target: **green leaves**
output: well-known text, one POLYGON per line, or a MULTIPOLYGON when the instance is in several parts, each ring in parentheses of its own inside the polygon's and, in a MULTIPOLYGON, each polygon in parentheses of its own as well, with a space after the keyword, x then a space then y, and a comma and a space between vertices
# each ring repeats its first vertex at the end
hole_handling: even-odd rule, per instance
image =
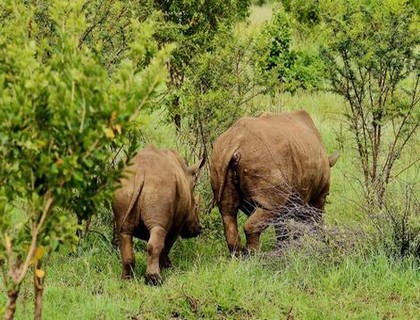
POLYGON ((289 17, 282 9, 278 9, 274 14, 273 18, 270 24, 266 25, 262 32, 262 40, 261 49, 263 58, 259 62, 261 72, 265 74, 268 79, 275 77, 282 90, 294 93, 298 88, 309 89, 317 89, 320 87, 322 68, 322 61, 315 55, 305 52, 303 52, 292 49, 292 30, 289 17))
MULTIPOLYGON (((123 1, 74 1, 42 0, 31 6, 25 1, 6 1, 0 5, 0 25, 0 138, 0 258, 12 260, 10 265, 15 265, 15 259, 25 259, 29 248, 45 247, 47 251, 57 250, 64 244, 75 245, 77 227, 75 214, 80 218, 86 218, 94 214, 102 203, 110 200, 122 173, 122 168, 111 163, 114 157, 112 146, 124 143, 130 150, 135 149, 127 137, 132 122, 153 106, 152 101, 166 79, 166 64, 172 47, 158 46, 154 39, 155 21, 140 22, 135 14, 140 10, 123 1), (2 254, 10 243, 12 254, 2 254)), ((40 269, 38 277, 44 277, 40 269)))
MULTIPOLYGON (((368 200, 382 207, 386 188, 391 179, 391 172, 394 164, 415 133, 420 124, 419 119, 418 97, 420 88, 418 68, 419 58, 417 48, 420 43, 420 30, 419 17, 409 2, 404 0, 370 1, 349 1, 340 2, 335 11, 326 14, 325 21, 329 34, 328 41, 321 52, 332 89, 345 98, 349 106, 348 113, 358 150, 365 181, 365 187, 368 200)), ((326 8, 335 4, 326 2, 326 8)))

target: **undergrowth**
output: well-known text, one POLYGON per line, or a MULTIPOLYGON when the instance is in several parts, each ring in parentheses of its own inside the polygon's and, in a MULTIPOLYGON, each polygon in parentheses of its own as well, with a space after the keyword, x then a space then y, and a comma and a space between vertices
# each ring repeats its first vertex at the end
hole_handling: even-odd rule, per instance
MULTIPOLYGON (((66 252, 53 256, 48 272, 48 282, 45 294, 44 319, 154 319, 345 319, 378 319, 383 318, 414 319, 420 310, 420 276, 419 263, 412 259, 391 260, 383 253, 356 250, 334 259, 325 254, 312 254, 303 250, 291 250, 275 255, 270 251, 247 258, 233 258, 227 252, 223 239, 209 240, 204 236, 196 240, 177 241, 171 255, 174 263, 173 269, 163 271, 164 285, 156 288, 144 285, 143 275, 146 265, 144 245, 137 244, 137 255, 136 278, 132 281, 120 281, 120 260, 118 254, 103 237, 93 233, 87 235, 77 255, 66 252)), ((17 319, 31 318, 33 305, 24 301, 32 301, 32 287, 29 282, 24 285, 20 299, 23 303, 17 312, 17 319)), ((264 243, 270 242, 272 234, 270 230, 264 237, 264 243)))

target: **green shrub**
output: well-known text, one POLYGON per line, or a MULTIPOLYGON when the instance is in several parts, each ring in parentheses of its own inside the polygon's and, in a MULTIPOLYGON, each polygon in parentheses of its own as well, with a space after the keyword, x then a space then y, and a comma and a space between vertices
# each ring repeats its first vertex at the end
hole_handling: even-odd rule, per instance
POLYGON ((329 36, 321 51, 321 55, 325 63, 327 76, 331 85, 331 89, 344 98, 346 103, 346 115, 358 157, 360 174, 359 182, 363 189, 365 204, 364 212, 377 231, 380 248, 385 246, 392 256, 418 255, 418 219, 414 213, 418 208, 416 197, 402 196, 397 197, 398 193, 386 194, 400 174, 415 164, 419 159, 410 160, 398 174, 394 172, 406 155, 412 152, 409 148, 417 146, 418 130, 420 123, 420 82, 418 45, 420 44, 420 28, 419 17, 407 1, 393 1, 365 0, 367 1, 347 1, 337 5, 331 2, 326 4, 337 8, 324 16, 329 36))
POLYGON ((10 1, 1 2, 0 9, 0 78, 0 196, 0 263, 8 297, 8 305, 4 311, 6 320, 13 318, 20 287, 29 269, 34 267, 35 297, 36 304, 35 319, 41 318, 41 305, 45 274, 46 256, 64 244, 75 245, 75 213, 81 218, 89 217, 97 211, 103 202, 110 199, 122 172, 122 166, 112 166, 113 150, 110 146, 114 143, 127 141, 125 134, 130 131, 131 122, 150 104, 166 77, 165 66, 169 49, 158 50, 153 37, 154 21, 142 23, 131 19, 125 31, 129 42, 124 60, 115 64, 112 73, 103 59, 102 53, 89 46, 81 46, 80 41, 85 38, 86 30, 90 30, 88 8, 83 0, 67 2, 52 0, 30 5, 25 1, 10 1))
POLYGON ((322 62, 317 55, 302 51, 292 50, 292 31, 289 18, 283 10, 279 9, 274 15, 271 23, 264 28, 263 33, 266 40, 267 49, 266 60, 262 67, 269 73, 274 73, 277 77, 281 91, 288 91, 294 93, 298 88, 307 89, 320 89, 323 66, 322 62))
POLYGON ((283 6, 286 12, 290 13, 292 17, 298 21, 301 24, 309 26, 313 26, 319 24, 321 20, 320 1, 318 0, 287 0, 282 2, 283 6))

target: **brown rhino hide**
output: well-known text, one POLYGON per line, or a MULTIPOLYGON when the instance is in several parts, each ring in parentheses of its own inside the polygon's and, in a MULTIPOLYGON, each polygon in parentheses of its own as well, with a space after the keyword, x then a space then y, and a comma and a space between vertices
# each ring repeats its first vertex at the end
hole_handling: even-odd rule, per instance
POLYGON ((148 241, 147 248, 148 254, 146 276, 146 282, 153 284, 161 283, 160 266, 164 267, 170 265, 168 254, 176 238, 180 235, 184 237, 193 237, 198 235, 201 230, 196 203, 193 194, 193 182, 199 168, 198 164, 187 169, 185 161, 174 150, 158 149, 153 146, 148 146, 140 152, 131 160, 131 164, 125 170, 125 177, 121 182, 121 187, 116 191, 113 202, 113 208, 116 230, 119 235, 120 248, 123 265, 123 278, 129 278, 133 277, 134 259, 132 240, 133 236, 148 241))
MULTIPOLYGON (((244 228, 247 238, 247 248, 255 251, 258 247, 260 234, 273 219, 278 219, 292 205, 308 205, 314 208, 313 212, 322 212, 329 189, 330 181, 330 167, 336 162, 338 155, 329 159, 319 134, 312 120, 306 111, 300 110, 294 112, 281 114, 265 113, 258 117, 245 117, 240 119, 215 141, 211 162, 211 185, 224 222, 225 233, 229 248, 233 253, 240 248, 236 217, 238 208, 250 216, 244 228)), ((275 230, 283 234, 285 230, 275 230)))

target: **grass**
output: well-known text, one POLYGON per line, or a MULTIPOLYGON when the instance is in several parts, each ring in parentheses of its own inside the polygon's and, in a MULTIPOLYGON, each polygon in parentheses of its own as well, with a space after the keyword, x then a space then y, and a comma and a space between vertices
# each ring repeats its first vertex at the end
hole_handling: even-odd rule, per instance
MULTIPOLYGON (((142 276, 146 264, 144 252, 137 252, 137 280, 124 282, 119 279, 120 269, 119 257, 106 242, 90 240, 90 245, 82 249, 76 257, 63 254, 55 255, 48 271, 47 286, 44 299, 44 319, 252 319, 415 319, 420 310, 420 273, 415 264, 408 262, 392 262, 380 255, 369 257, 357 255, 347 257, 337 264, 330 264, 324 261, 292 253, 283 258, 261 255, 243 260, 230 257, 221 238, 209 242, 207 236, 196 240, 178 241, 172 253, 174 268, 163 272, 165 281, 162 287, 155 288, 144 285, 142 276)), ((32 317, 32 285, 27 281, 22 290, 16 319, 27 319, 32 317)))
POLYGON ((256 5, 252 6, 252 9, 250 13, 249 21, 250 21, 252 26, 256 28, 260 27, 271 20, 272 16, 272 12, 275 7, 272 3, 265 3, 264 5, 260 6, 256 5))

